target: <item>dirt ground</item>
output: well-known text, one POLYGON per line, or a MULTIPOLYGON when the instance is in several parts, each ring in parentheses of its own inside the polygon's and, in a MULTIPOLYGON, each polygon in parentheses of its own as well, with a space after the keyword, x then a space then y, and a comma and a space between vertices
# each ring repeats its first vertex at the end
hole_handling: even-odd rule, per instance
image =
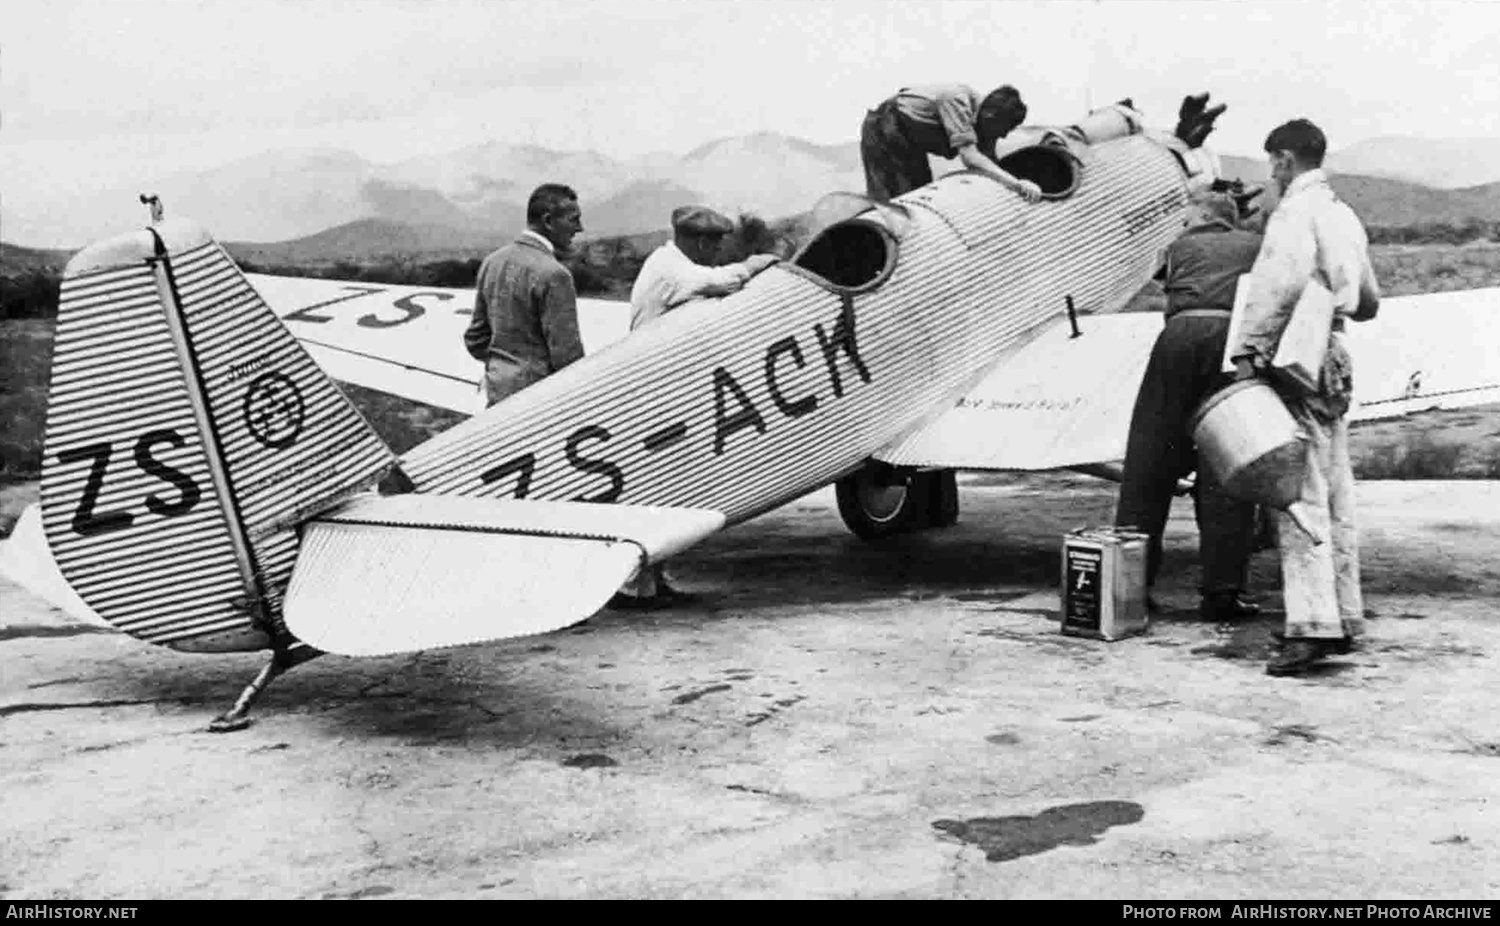
POLYGON ((260 666, 258 656, 186 656, 76 623, 0 579, 0 897, 7 899, 246 898, 1211 898, 1484 899, 1500 894, 1500 680, 1494 598, 1500 587, 1500 482, 1376 482, 1360 484, 1370 643, 1310 678, 1272 679, 1263 670, 1279 608, 1274 552, 1257 556, 1255 588, 1269 612, 1242 626, 1198 622, 1196 540, 1188 502, 1177 503, 1163 575, 1166 612, 1144 636, 1107 644, 1057 633, 1059 538, 1071 527, 1108 522, 1114 487, 1080 477, 969 482, 958 526, 872 547, 844 531, 827 490, 709 540, 676 565, 681 584, 706 596, 701 607, 637 616, 608 612, 558 635, 384 659, 318 658, 273 684, 245 732, 211 735, 205 727, 260 666))

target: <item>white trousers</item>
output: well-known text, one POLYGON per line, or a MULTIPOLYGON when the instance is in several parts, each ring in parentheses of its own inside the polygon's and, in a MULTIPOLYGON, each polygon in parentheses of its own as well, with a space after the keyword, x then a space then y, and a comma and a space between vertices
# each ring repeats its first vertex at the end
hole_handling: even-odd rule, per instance
POLYGON ((1309 432, 1308 464, 1301 495, 1311 525, 1328 540, 1316 546, 1284 511, 1275 513, 1282 570, 1286 638, 1323 639, 1360 635, 1365 630, 1355 518, 1355 487, 1348 446, 1349 430, 1346 416, 1331 422, 1320 420, 1303 410, 1294 410, 1298 422, 1309 432))

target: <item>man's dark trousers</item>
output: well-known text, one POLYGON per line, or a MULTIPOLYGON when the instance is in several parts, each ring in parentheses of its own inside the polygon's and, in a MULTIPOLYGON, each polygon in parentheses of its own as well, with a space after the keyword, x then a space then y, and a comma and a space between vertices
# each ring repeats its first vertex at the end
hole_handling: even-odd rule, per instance
POLYGON ((861 157, 866 176, 867 194, 873 200, 885 202, 932 182, 933 176, 927 153, 912 142, 905 133, 895 99, 891 98, 866 115, 861 132, 861 157))
POLYGON ((1152 350, 1133 412, 1116 518, 1117 526, 1131 526, 1148 534, 1147 587, 1154 585, 1162 557, 1162 539, 1177 481, 1196 469, 1195 508, 1200 535, 1204 594, 1243 590, 1254 537, 1256 506, 1227 496, 1206 467, 1199 467, 1189 428, 1191 417, 1202 399, 1233 380, 1220 370, 1229 321, 1228 311, 1187 310, 1170 315, 1152 350))

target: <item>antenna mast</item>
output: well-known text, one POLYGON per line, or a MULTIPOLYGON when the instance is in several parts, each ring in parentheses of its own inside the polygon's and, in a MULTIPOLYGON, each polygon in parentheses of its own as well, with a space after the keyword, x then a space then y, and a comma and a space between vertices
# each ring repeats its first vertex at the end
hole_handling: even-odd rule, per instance
POLYGON ((151 223, 154 225, 161 223, 163 219, 163 206, 157 194, 140 194, 139 199, 142 204, 147 206, 149 210, 151 223))
POLYGON ((1102 0, 1093 0, 1092 7, 1085 7, 1085 15, 1090 18, 1087 28, 1090 48, 1085 70, 1085 112, 1090 114, 1094 109, 1092 86, 1095 66, 1099 51, 1098 32, 1099 11, 1102 0))

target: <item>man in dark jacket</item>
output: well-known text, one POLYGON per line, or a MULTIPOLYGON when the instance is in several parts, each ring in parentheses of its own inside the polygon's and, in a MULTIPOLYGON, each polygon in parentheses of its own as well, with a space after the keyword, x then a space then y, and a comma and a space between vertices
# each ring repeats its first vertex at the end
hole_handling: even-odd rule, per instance
POLYGON ((581 214, 575 191, 561 184, 545 184, 532 191, 527 210, 528 228, 513 242, 488 255, 478 271, 474 313, 463 338, 468 354, 485 363, 485 404, 492 405, 583 357, 584 352, 579 332, 576 292, 572 275, 556 256, 568 249, 574 236, 582 231, 581 214))
POLYGON ((1130 526, 1148 534, 1147 586, 1153 586, 1162 558, 1162 536, 1178 480, 1196 469, 1195 508, 1200 534, 1200 557, 1203 577, 1201 615, 1208 620, 1223 620, 1251 616, 1259 609, 1242 598, 1256 529, 1256 505, 1231 499, 1218 486, 1208 468, 1199 466, 1189 427, 1192 414, 1203 399, 1234 379, 1221 370, 1238 277, 1251 271, 1260 249, 1261 236, 1239 228, 1236 200, 1226 193, 1202 192, 1195 197, 1187 230, 1168 247, 1160 276, 1167 297, 1166 322, 1149 359, 1131 421, 1115 525, 1130 526))

